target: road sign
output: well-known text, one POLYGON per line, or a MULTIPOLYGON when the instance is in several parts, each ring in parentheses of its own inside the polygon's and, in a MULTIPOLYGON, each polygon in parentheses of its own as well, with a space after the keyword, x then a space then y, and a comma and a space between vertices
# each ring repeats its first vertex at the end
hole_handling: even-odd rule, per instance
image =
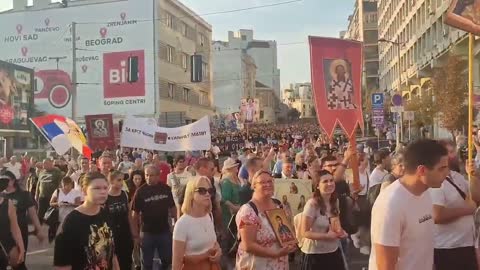
POLYGON ((402 112, 404 111, 404 107, 402 106, 392 106, 391 108, 391 112, 398 113, 402 112))
POLYGON ((379 108, 373 108, 372 113, 372 121, 373 125, 377 126, 383 126, 384 124, 384 111, 383 107, 379 108))
POLYGON ((378 108, 382 107, 383 109, 384 103, 384 94, 382 93, 373 93, 372 96, 372 107, 374 108, 378 108))
POLYGON ((407 121, 414 121, 414 111, 405 111, 404 114, 404 120, 407 121))
POLYGON ((395 94, 393 95, 391 100, 393 105, 396 106, 402 106, 403 104, 403 99, 401 95, 399 94, 395 94))

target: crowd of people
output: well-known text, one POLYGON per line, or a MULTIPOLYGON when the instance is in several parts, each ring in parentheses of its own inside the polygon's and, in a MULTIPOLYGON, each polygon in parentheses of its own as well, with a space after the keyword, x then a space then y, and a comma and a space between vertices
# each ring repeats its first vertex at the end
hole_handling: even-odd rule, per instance
POLYGON ((370 256, 369 269, 455 269, 478 270, 477 257, 478 239, 474 217, 480 198, 480 184, 475 163, 468 163, 462 171, 456 146, 448 141, 420 140, 392 153, 385 149, 372 150, 361 143, 355 149, 341 138, 331 141, 317 131, 313 125, 277 128, 266 136, 266 141, 249 139, 262 136, 262 127, 247 134, 216 134, 209 151, 166 154, 140 149, 119 148, 96 153, 91 160, 81 156, 76 159, 68 157, 47 158, 40 162, 25 155, 19 163, 14 156, 8 161, 0 159, 0 251, 0 269, 27 269, 25 262, 29 234, 35 234, 39 240, 54 241, 54 269, 154 269, 157 262, 162 269, 290 269, 348 269, 348 247, 350 242, 362 254, 370 256), (275 198, 275 185, 279 178, 291 180, 295 190, 295 181, 310 181, 312 190, 309 196, 304 196, 299 205, 290 205, 285 197, 275 198), (221 140, 239 136, 253 146, 245 144, 239 151, 220 150, 221 140), (275 226, 267 213, 283 208, 287 219, 277 216, 275 226), (354 184, 352 171, 359 169, 359 185, 354 184), (470 173, 471 177, 469 182, 462 172, 470 173), (44 233, 43 226, 48 226, 48 234, 44 233), (300 212, 292 215, 292 207, 300 212))

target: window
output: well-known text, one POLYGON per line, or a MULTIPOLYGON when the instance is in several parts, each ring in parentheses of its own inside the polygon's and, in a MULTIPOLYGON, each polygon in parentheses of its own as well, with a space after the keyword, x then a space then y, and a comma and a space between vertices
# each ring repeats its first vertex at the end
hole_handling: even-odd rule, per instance
POLYGON ((165 22, 167 27, 172 28, 173 28, 173 16, 169 13, 165 13, 165 18, 166 22, 165 22))
POLYGON ((182 56, 182 68, 186 70, 188 65, 188 58, 189 56, 187 54, 183 53, 182 56))
POLYGON ((245 41, 246 39, 246 35, 241 35, 241 39, 245 41))
POLYGON ((169 63, 173 63, 174 61, 174 57, 175 51, 174 53, 175 49, 171 46, 168 46, 167 44, 167 60, 169 63))
POLYGON ((190 89, 186 88, 184 88, 183 91, 183 101, 188 102, 189 100, 189 95, 190 89))
POLYGON ((187 36, 187 30, 188 28, 186 23, 182 22, 181 27, 181 34, 185 36, 187 36))
POLYGON ((206 37, 202 34, 200 34, 200 45, 203 47, 206 43, 206 37))
POLYGON ((202 62, 202 75, 204 79, 207 78, 208 78, 209 73, 208 68, 208 64, 204 62, 202 62))
POLYGON ((200 93, 199 102, 200 105, 208 105, 208 94, 205 92, 201 91, 200 93))
POLYGON ((174 97, 174 93, 175 85, 171 83, 168 83, 168 96, 169 98, 173 98, 174 97))

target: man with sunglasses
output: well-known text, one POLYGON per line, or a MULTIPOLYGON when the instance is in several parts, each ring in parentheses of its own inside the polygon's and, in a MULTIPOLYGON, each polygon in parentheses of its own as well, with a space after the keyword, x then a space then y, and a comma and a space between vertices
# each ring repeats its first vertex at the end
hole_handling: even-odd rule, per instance
POLYGON ((135 244, 138 245, 141 243, 142 255, 142 269, 149 270, 153 269, 153 259, 156 250, 162 262, 162 269, 167 269, 171 265, 172 255, 172 233, 170 221, 172 219, 176 220, 177 212, 170 187, 160 182, 160 172, 157 166, 151 165, 145 166, 145 174, 146 184, 140 187, 137 191, 133 200, 132 207, 132 215, 134 223, 133 236, 135 244), (140 226, 143 230, 140 234, 140 226))

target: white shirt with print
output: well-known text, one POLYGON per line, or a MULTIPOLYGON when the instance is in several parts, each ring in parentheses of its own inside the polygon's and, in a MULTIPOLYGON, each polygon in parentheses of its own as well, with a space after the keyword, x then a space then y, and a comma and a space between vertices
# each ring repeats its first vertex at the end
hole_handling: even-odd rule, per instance
POLYGON ((415 196, 402 185, 401 181, 395 181, 383 191, 380 194, 374 204, 372 211, 371 231, 372 251, 369 262, 368 270, 377 270, 376 257, 374 245, 377 244, 389 247, 399 247, 399 256, 396 270, 429 270, 433 268, 433 250, 434 228, 432 199, 428 190, 419 196, 415 196))

